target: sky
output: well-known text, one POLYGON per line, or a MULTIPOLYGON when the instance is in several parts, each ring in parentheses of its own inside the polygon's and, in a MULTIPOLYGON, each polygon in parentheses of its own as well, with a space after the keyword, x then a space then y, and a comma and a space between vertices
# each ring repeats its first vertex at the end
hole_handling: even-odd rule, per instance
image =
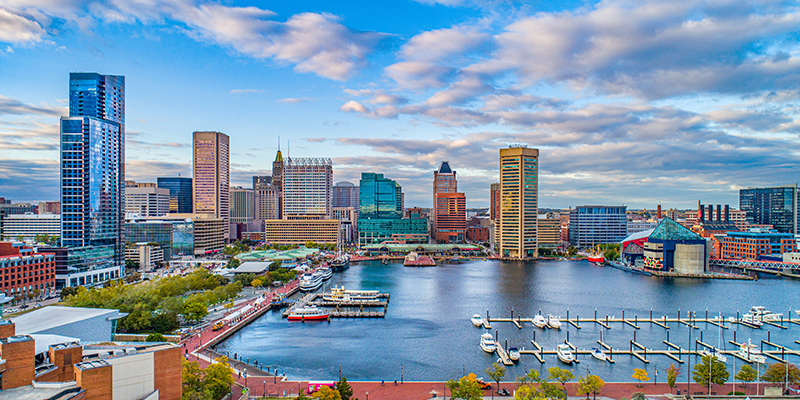
POLYGON ((433 172, 444 159, 457 171, 459 191, 466 193, 468 207, 488 207, 490 183, 498 181, 499 149, 516 143, 539 149, 539 207, 563 208, 586 204, 626 205, 632 208, 692 208, 701 202, 738 206, 738 188, 797 183, 800 158, 800 8, 795 1, 685 0, 538 1, 426 0, 390 1, 8 0, 0 2, 0 195, 16 202, 58 200, 59 116, 67 116, 68 73, 80 71, 126 76, 126 179, 153 182, 160 176, 191 176, 192 131, 217 129, 231 137, 231 184, 252 187, 252 175, 269 174, 279 141, 285 157, 332 157, 335 181, 358 182, 361 172, 383 173, 403 186, 407 206, 431 207, 433 172))

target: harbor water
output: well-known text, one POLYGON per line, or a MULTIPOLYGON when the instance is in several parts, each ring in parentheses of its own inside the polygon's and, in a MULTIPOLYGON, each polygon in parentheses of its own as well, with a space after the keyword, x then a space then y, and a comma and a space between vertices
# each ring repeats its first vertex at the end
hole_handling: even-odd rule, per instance
MULTIPOLYGON (((584 261, 499 262, 495 261, 471 261, 426 268, 408 268, 399 263, 382 264, 378 262, 355 263, 326 282, 323 291, 334 285, 343 285, 348 289, 375 289, 392 294, 385 318, 333 319, 329 322, 288 322, 277 310, 269 312, 216 347, 218 352, 259 362, 291 379, 338 379, 339 373, 351 380, 394 381, 435 381, 459 378, 465 370, 489 379, 483 371, 497 360, 497 355, 486 353, 479 348, 480 335, 487 330, 471 325, 470 317, 476 313, 499 317, 531 317, 537 313, 575 317, 612 316, 630 318, 668 315, 685 317, 690 310, 698 317, 744 314, 754 305, 762 305, 787 317, 790 310, 800 309, 799 282, 762 275, 757 281, 678 279, 636 275, 608 267, 599 267, 584 261)), ((635 328, 616 322, 609 331, 594 323, 581 323, 581 330, 564 323, 560 330, 541 330, 528 323, 521 329, 510 323, 494 322, 491 331, 502 345, 533 349, 532 337, 547 350, 552 350, 567 338, 580 349, 599 347, 596 341, 601 338, 616 349, 628 350, 635 328)), ((579 364, 567 366, 559 362, 555 355, 544 355, 546 363, 541 365, 533 355, 522 355, 520 361, 508 368, 507 381, 522 375, 529 369, 545 370, 553 366, 571 369, 576 376, 589 372, 609 381, 632 381, 633 368, 643 368, 660 382, 666 382, 666 370, 671 363, 680 368, 679 382, 686 383, 688 363, 679 364, 666 356, 648 355, 649 365, 629 355, 614 355, 614 365, 581 354, 579 364)), ((759 330, 737 325, 724 330, 710 324, 698 323, 699 329, 692 329, 683 324, 670 323, 669 341, 685 348, 703 335, 703 342, 729 350, 736 349, 729 341, 747 342, 749 338, 755 345, 771 334, 771 341, 795 349, 800 347, 794 340, 800 339, 800 325, 785 324, 789 329, 765 326, 759 330)), ((666 350, 667 329, 640 321, 635 340, 649 349, 666 350)), ((728 370, 741 368, 742 361, 728 355, 728 370)), ((700 357, 691 357, 692 367, 700 357)))

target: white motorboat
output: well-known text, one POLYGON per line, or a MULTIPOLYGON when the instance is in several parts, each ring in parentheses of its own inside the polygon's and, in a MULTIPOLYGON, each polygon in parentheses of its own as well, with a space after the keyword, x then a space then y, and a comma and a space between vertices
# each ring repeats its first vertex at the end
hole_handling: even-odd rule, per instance
POLYGON ((532 323, 535 327, 542 328, 546 328, 547 326, 547 319, 543 316, 540 314, 536 314, 538 315, 535 315, 532 321, 532 323))
POLYGON ((607 355, 602 349, 595 347, 596 348, 592 348, 591 354, 594 358, 599 360, 602 361, 606 361, 607 359, 607 355))
POLYGON ((742 344, 737 354, 741 357, 749 362, 753 362, 763 364, 766 362, 766 356, 762 355, 760 350, 758 346, 752 344, 749 339, 747 344, 742 344))
POLYGON ((513 361, 517 361, 519 360, 521 355, 520 354, 519 349, 516 347, 510 347, 508 350, 508 357, 513 361))
POLYGON ((775 313, 766 309, 765 307, 761 306, 752 306, 748 314, 753 316, 761 321, 776 322, 781 321, 784 315, 780 313, 775 313))
POLYGON ((323 281, 327 280, 331 278, 333 274, 333 272, 331 268, 327 266, 325 266, 320 268, 318 272, 319 272, 323 280, 323 281))
POLYGON ((700 355, 704 357, 708 356, 716 358, 716 360, 720 362, 725 363, 727 362, 727 357, 723 354, 719 352, 716 348, 712 348, 710 349, 704 349, 699 352, 700 355))
POLYGON ((571 364, 576 360, 571 348, 567 344, 561 344, 557 346, 557 350, 556 352, 558 357, 560 361, 566 364, 571 364))
POLYGON ((484 321, 480 314, 476 314, 472 316, 470 320, 474 326, 478 327, 482 326, 484 321))
POLYGON ((763 326, 763 322, 757 317, 751 314, 746 314, 741 318, 742 322, 746 323, 759 328, 763 326))
POLYGON ((322 286, 323 282, 321 274, 314 272, 316 273, 303 275, 300 280, 299 286, 300 290, 304 292, 308 292, 313 291, 318 289, 322 286))
POLYGON ((551 315, 549 315, 547 319, 547 326, 553 329, 560 329, 562 324, 560 321, 559 317, 551 315))
POLYGON ((493 337, 490 333, 484 333, 481 337, 480 346, 484 351, 488 353, 492 353, 496 351, 496 344, 493 337))

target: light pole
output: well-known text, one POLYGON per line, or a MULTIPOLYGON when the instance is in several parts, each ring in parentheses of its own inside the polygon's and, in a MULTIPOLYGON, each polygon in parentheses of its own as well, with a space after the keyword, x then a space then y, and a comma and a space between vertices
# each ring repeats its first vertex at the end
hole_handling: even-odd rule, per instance
POLYGON ((370 399, 369 398, 369 392, 366 392, 366 400, 370 399))

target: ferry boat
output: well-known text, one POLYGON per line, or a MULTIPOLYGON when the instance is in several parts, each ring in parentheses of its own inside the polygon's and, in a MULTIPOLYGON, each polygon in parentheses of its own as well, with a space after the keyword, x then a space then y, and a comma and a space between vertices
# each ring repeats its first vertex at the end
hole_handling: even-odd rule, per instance
POLYGON ((559 319, 560 318, 552 315, 549 315, 547 319, 547 326, 553 329, 560 329, 562 324, 559 319))
POLYGON ((480 346, 484 351, 488 353, 492 353, 496 351, 496 344, 493 337, 490 333, 484 333, 481 337, 480 346))
POLYGON ((474 314, 470 320, 473 325, 477 327, 478 327, 482 326, 484 322, 483 318, 478 314, 474 314))
POLYGON ((758 346, 752 344, 749 338, 747 344, 742 344, 737 354, 742 358, 750 362, 754 362, 762 364, 766 363, 766 356, 762 355, 760 350, 758 346))
POLYGON ((510 347, 508 350, 508 355, 509 359, 513 361, 517 361, 519 360, 521 355, 518 348, 516 347, 510 347))
POLYGON ((330 279, 332 276, 333 272, 331 268, 327 266, 323 266, 317 271, 319 272, 321 276, 323 281, 330 279))
POLYGON ((333 286, 330 293, 323 293, 323 300, 333 302, 352 302, 356 301, 363 302, 378 302, 379 300, 377 290, 346 290, 344 286, 339 287, 333 286))
POLYGON ((707 356, 716 358, 716 360, 720 362, 725 363, 727 362, 727 357, 721 353, 715 348, 710 348, 712 349, 704 349, 699 352, 700 355, 704 357, 707 356))
POLYGON ((292 310, 288 316, 288 321, 303 321, 326 320, 329 318, 329 313, 322 310, 314 306, 305 306, 307 307, 302 307, 292 310))
POLYGON ((329 264, 333 271, 342 271, 348 268, 349 268, 349 259, 344 256, 339 256, 329 263, 329 264))
POLYGON ((781 321, 784 315, 780 313, 775 313, 768 310, 762 306, 752 306, 747 315, 751 315, 761 321, 776 322, 781 321))
POLYGON ((591 353, 592 357, 601 361, 606 361, 607 359, 607 355, 602 349, 595 347, 593 347, 591 353))
POLYGON ((541 328, 546 328, 547 326, 547 319, 543 316, 540 314, 536 314, 532 320, 532 324, 536 327, 541 328))
POLYGON ((576 360, 571 348, 565 344, 561 344, 557 346, 556 354, 560 361, 566 364, 571 364, 576 360))
POLYGON ((302 276, 299 285, 299 289, 304 292, 308 292, 313 291, 318 289, 322 286, 323 282, 322 275, 316 272, 312 274, 307 274, 302 276))

